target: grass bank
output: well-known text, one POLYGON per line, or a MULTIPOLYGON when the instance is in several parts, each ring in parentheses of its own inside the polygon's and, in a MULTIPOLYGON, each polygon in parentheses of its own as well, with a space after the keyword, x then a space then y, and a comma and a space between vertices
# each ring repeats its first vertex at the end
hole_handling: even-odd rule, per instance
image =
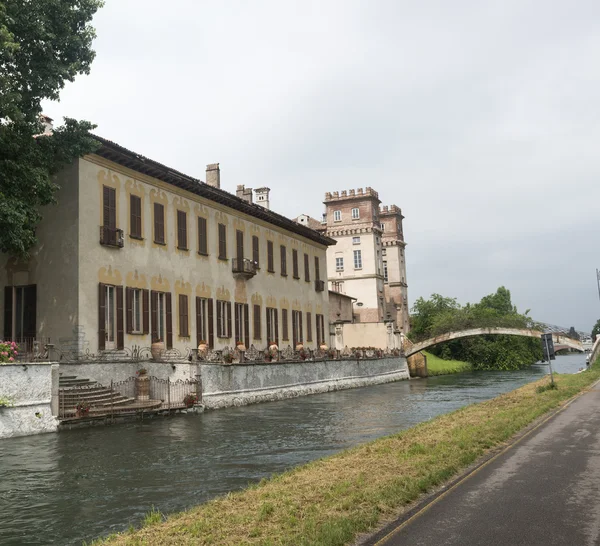
POLYGON ((335 455, 297 468, 234 493, 172 516, 162 522, 162 517, 149 517, 142 529, 110 537, 94 544, 127 545, 262 545, 339 546, 351 543, 357 535, 374 529, 390 518, 397 516, 412 502, 466 468, 491 449, 500 445, 537 418, 560 405, 600 377, 600 367, 596 364, 592 370, 581 374, 556 376, 558 389, 538 391, 537 387, 549 381, 544 379, 486 402, 469 406, 388 437, 382 438, 335 455))
POLYGON ((428 352, 423 351, 427 358, 427 365, 428 375, 433 376, 440 375, 444 375, 470 371, 472 370, 472 364, 463 361, 455 360, 444 360, 428 352))

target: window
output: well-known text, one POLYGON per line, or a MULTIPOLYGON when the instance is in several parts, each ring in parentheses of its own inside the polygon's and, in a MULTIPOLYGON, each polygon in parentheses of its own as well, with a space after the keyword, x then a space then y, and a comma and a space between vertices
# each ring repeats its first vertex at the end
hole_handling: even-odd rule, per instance
POLYGON ((248 304, 239 303, 235 303, 235 341, 244 343, 248 349, 250 343, 249 332, 249 308, 248 304))
POLYGON ((357 245, 360 244, 361 240, 360 236, 356 236, 358 237, 353 237, 352 240, 353 245, 357 245))
POLYGON ((382 256, 386 256, 387 254, 387 249, 383 248, 382 251, 382 256))
POLYGON ((289 341, 288 324, 288 310, 286 309, 282 309, 282 340, 285 341, 289 341))
POLYGON ((317 343, 319 345, 325 342, 324 323, 324 316, 321 314, 315 314, 316 320, 317 343))
POLYGON ((302 315, 301 311, 292 311, 292 341, 294 349, 298 343, 302 343, 303 339, 302 332, 302 315))
POLYGON ((383 261, 383 268, 384 282, 388 283, 388 268, 387 261, 383 261))
POLYGON ((130 334, 147 334, 149 331, 149 311, 148 290, 127 287, 126 290, 126 331, 130 334))
POLYGON ((236 230, 236 255, 238 263, 238 267, 242 268, 244 257, 244 233, 240 230, 236 230))
POLYGON ((208 247, 207 226, 207 222, 206 218, 202 217, 198 217, 198 253, 201 255, 208 256, 208 247))
POLYGON ((116 287, 111 285, 104 285, 103 287, 105 296, 104 319, 104 349, 115 349, 116 333, 116 325, 115 316, 117 315, 116 310, 116 287))
POLYGON ((231 338, 232 331, 231 312, 231 302, 219 300, 217 300, 217 337, 222 338, 231 338))
POLYGON ((226 226, 223 224, 218 224, 218 258, 222 260, 226 260, 227 258, 226 231, 226 226))
POLYGON ((320 280, 320 274, 319 259, 316 255, 314 258, 315 272, 315 280, 320 280))
POLYGON ((354 252, 353 250, 354 262, 354 269, 362 269, 362 255, 361 250, 355 250, 354 252))
POLYGON ((177 248, 183 250, 188 250, 187 243, 187 216, 186 212, 178 210, 177 213, 177 248))
POLYGON ((141 197, 132 195, 130 197, 130 237, 141 240, 142 236, 141 197))
POLYGON ((258 236, 253 236, 252 239, 252 258, 255 265, 258 268, 260 264, 259 249, 259 240, 258 236))
POLYGON ((283 245, 280 246, 281 264, 281 276, 287 276, 287 266, 286 247, 283 245))
POLYGON ((253 339, 257 340, 261 340, 261 309, 260 305, 255 304, 253 307, 253 339))
POLYGON ((292 251, 293 271, 293 278, 295 279, 299 279, 298 262, 298 253, 297 249, 293 249, 292 251))
POLYGON ((351 213, 352 220, 353 219, 360 219, 359 208, 352 208, 351 213))
POLYGON ((179 304, 178 308, 179 314, 179 333, 180 337, 189 337, 189 320, 188 299, 187 295, 179 294, 179 304))
POLYGON ((336 210, 335 212, 334 210, 334 221, 338 222, 341 221, 341 212, 340 210, 336 210))
POLYGON ((267 343, 275 342, 278 346, 279 342, 278 321, 278 310, 275 308, 266 308, 266 316, 267 338, 267 343))
POLYGON ((268 272, 274 273, 274 246, 273 241, 267 241, 267 268, 268 272))
POLYGON ((37 332, 36 315, 37 293, 36 285, 29 285, 25 286, 5 286, 4 291, 4 339, 19 342, 27 341, 32 342, 36 337, 37 332))
POLYGON ((168 349, 172 348, 173 344, 172 319, 172 302, 170 293, 152 291, 150 295, 151 311, 151 321, 152 341, 154 342, 159 340, 164 341, 168 349))
POLYGON ((307 312, 306 315, 306 338, 307 342, 312 342, 312 317, 311 313, 307 312))
POLYGON ((334 292, 343 293, 343 281, 332 281, 332 289, 334 292))
POLYGON ((208 343, 208 347, 212 348, 214 343, 213 334, 213 303, 212 299, 196 297, 196 322, 197 346, 202 342, 208 343))
POLYGON ((304 256, 304 272, 305 280, 306 282, 310 282, 310 270, 309 259, 309 255, 305 253, 304 256))
POLYGON ((343 271, 344 269, 344 261, 343 257, 336 257, 335 260, 336 267, 336 271, 343 271))
POLYGON ((158 244, 165 245, 165 233, 164 210, 164 205, 155 202, 154 207, 154 242, 158 244))
POLYGON ((380 225, 381 230, 384 231, 385 231, 385 225, 386 224, 382 223, 380 225))
POLYGON ((111 229, 116 229, 116 190, 113 188, 107 186, 103 186, 103 227, 111 229))

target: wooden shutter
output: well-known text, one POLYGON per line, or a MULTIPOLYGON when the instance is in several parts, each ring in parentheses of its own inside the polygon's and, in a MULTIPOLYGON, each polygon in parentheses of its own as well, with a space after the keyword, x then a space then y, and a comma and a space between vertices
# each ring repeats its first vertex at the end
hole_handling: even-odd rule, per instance
POLYGON ((179 335, 182 337, 189 337, 189 328, 188 305, 188 299, 187 295, 180 294, 179 297, 178 307, 179 315, 179 335))
POLYGON ((288 324, 288 310, 286 309, 282 309, 282 340, 285 341, 289 341, 288 324))
POLYGON ((218 224, 218 243, 219 253, 218 257, 221 259, 227 259, 226 238, 226 226, 223 224, 218 224))
POLYGON ((320 280, 320 270, 319 257, 315 256, 314 258, 315 272, 315 280, 320 280))
POLYGON ((103 224, 104 226, 112 229, 116 229, 116 190, 113 188, 107 186, 103 186, 103 224))
POLYGON ((272 241, 267 241, 267 268, 268 272, 274 272, 274 245, 272 241))
POLYGON ((159 341, 158 330, 158 292, 152 290, 150 294, 151 304, 151 339, 153 343, 159 341))
POLYGON ((124 347, 124 324, 123 317, 124 313, 123 288, 122 286, 115 286, 116 296, 116 316, 117 338, 117 349, 122 350, 124 347))
POLYGON ((154 203, 154 241, 158 243, 165 244, 165 236, 164 213, 164 206, 159 203, 154 203))
POLYGON ((275 339, 276 344, 279 345, 279 339, 278 320, 278 310, 276 309, 274 309, 274 313, 275 339))
POLYGON ((286 247, 283 245, 280 246, 281 260, 281 275, 283 276, 287 276, 287 272, 286 251, 286 247))
POLYGON ((306 338, 307 342, 312 342, 312 317, 311 313, 307 312, 306 315, 306 334, 307 332, 306 338))
POLYGON ((149 332, 149 289, 143 289, 142 291, 143 319, 143 334, 147 335, 149 332))
POLYGON ((242 263, 244 258, 244 234, 241 230, 236 230, 236 254, 238 262, 238 267, 242 267, 242 263))
POLYGON ((214 348, 214 331, 213 310, 213 300, 208 298, 208 344, 210 348, 214 348))
POLYGON ((106 285, 102 283, 99 283, 99 305, 98 309, 99 309, 98 319, 99 323, 98 328, 98 350, 105 350, 106 336, 106 285))
POLYGON ((253 261, 258 268, 260 264, 259 253, 259 240, 258 236, 253 236, 252 239, 252 257, 253 261))
POLYGON ((302 312, 300 311, 296 314, 298 315, 298 319, 299 341, 301 344, 304 340, 303 333, 303 329, 302 312))
POLYGON ((309 257, 305 252, 304 257, 304 267, 305 281, 310 281, 310 276, 309 257))
POLYGON ((299 340, 297 335, 298 331, 297 324, 297 313, 296 311, 292 311, 292 346, 294 349, 299 340))
POLYGON ((235 333, 234 335, 236 344, 238 341, 243 342, 242 321, 242 313, 239 304, 234 304, 234 321, 235 333))
POLYGON ((199 254, 206 255, 208 254, 207 239, 207 220, 202 217, 198 217, 198 250, 199 254))
POLYGON ((187 250, 187 213, 178 209, 177 214, 177 221, 178 243, 178 248, 180 249, 187 250))
POLYGON ((253 305, 253 330, 254 328, 253 337, 256 341, 261 339, 261 309, 260 305, 253 305))
POLYGON ((130 236, 137 238, 142 238, 141 221, 141 200, 140 196, 130 195, 130 236))
POLYGON ((172 349, 173 345, 173 337, 172 314, 172 302, 171 293, 167 292, 165 295, 166 321, 166 349, 172 349))
POLYGON ((244 303, 243 307, 243 311, 244 315, 243 319, 244 329, 244 335, 245 345, 248 349, 250 346, 250 341, 249 318, 249 305, 244 303))
POLYGON ((13 286, 5 286, 4 291, 4 340, 12 340, 12 330, 13 308, 13 286))
MULTIPOLYGON (((265 314, 266 322, 266 327, 267 345, 274 341, 273 332, 272 317, 272 313, 270 308, 266 306, 266 316, 265 314)), ((255 324, 255 339, 256 337, 256 322, 255 324)), ((255 307, 255 313, 256 311, 256 306, 255 307)))
POLYGON ((230 301, 226 302, 227 328, 227 336, 225 337, 231 338, 232 336, 232 305, 230 301))
POLYGON ((224 308, 224 304, 222 304, 218 299, 217 302, 217 336, 220 337, 225 337, 224 327, 222 325, 224 322, 223 313, 225 309, 224 308))
POLYGON ((298 251, 295 249, 292 250, 293 268, 293 278, 299 278, 298 261, 298 251))
POLYGON ((126 306, 126 332, 130 335, 133 331, 133 289, 129 287, 126 287, 125 299, 126 301, 125 308, 126 306))
POLYGON ((37 302, 37 291, 35 283, 34 285, 29 285, 24 287, 24 313, 23 336, 27 340, 36 338, 37 336, 36 310, 37 302))

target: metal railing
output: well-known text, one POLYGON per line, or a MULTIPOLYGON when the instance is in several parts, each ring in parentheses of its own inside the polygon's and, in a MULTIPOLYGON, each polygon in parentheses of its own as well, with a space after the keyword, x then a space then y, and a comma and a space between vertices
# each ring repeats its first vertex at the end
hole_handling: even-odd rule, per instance
POLYGON ((16 354, 13 358, 19 362, 32 362, 48 360, 49 358, 50 338, 22 337, 16 337, 3 340, 1 338, 0 340, 9 343, 16 342, 16 354))
POLYGON ((232 273, 236 274, 240 274, 249 277, 253 277, 256 273, 256 264, 252 260, 245 258, 240 259, 238 258, 232 258, 232 273))
POLYGON ((121 248, 124 246, 124 233, 122 229, 114 228, 107 226, 99 226, 100 234, 100 244, 107 246, 111 246, 121 248))

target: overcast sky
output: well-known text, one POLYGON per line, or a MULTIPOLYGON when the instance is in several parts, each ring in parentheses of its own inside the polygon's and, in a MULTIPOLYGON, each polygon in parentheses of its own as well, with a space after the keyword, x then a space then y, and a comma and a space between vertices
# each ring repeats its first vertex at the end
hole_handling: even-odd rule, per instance
POLYGON ((108 0, 95 19, 97 56, 89 76, 81 77, 63 90, 60 103, 46 103, 46 112, 58 122, 64 115, 97 123, 97 133, 135 151, 203 180, 205 164, 220 161, 222 188, 234 192, 236 184, 271 187, 272 209, 291 217, 304 213, 320 218, 324 192, 370 186, 378 191, 383 204, 396 204, 404 210, 409 302, 436 292, 473 303, 503 284, 512 291, 513 303, 539 320, 589 331, 600 315, 595 269, 600 266, 600 69, 600 4, 599 0, 405 1, 300 1, 206 2, 190 0, 108 0))

